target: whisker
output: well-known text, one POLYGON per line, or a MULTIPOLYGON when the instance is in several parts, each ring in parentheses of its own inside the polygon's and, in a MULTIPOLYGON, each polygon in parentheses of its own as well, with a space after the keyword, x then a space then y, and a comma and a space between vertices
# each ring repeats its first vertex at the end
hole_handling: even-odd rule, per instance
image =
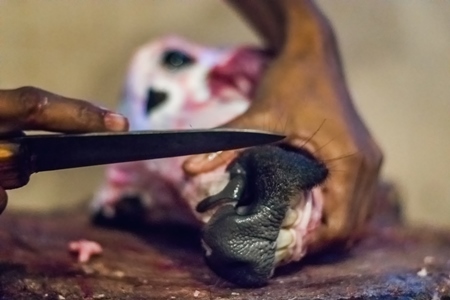
MULTIPOLYGON (((285 121, 284 125, 283 130, 282 132, 286 132, 286 130, 288 126, 289 121, 290 121, 289 117, 285 117, 285 119, 284 117, 285 121)), ((287 112, 285 109, 284 112, 285 113, 287 114, 287 112)))
MULTIPOLYGON (((336 171, 340 172, 344 172, 348 170, 336 168, 336 166, 334 165, 327 165, 327 167, 328 171, 332 172, 336 171)), ((339 167, 341 167, 340 165, 339 167)))
POLYGON ((340 172, 346 172, 346 170, 338 169, 329 169, 330 174, 331 173, 340 172))
POLYGON ((299 147, 303 148, 318 132, 322 127, 324 124, 326 120, 325 118, 320 125, 317 129, 317 130, 313 132, 313 134, 299 147))
POLYGON ((320 151, 320 150, 324 148, 336 139, 334 138, 330 139, 329 141, 318 148, 312 153, 314 155, 320 151))
POLYGON ((265 116, 262 122, 264 129, 265 130, 270 131, 274 129, 269 127, 271 127, 270 125, 270 121, 268 117, 266 116, 265 116))
POLYGON ((278 115, 279 115, 277 124, 276 125, 275 129, 276 131, 285 132, 287 127, 288 121, 288 117, 286 116, 287 112, 287 111, 283 109, 281 112, 277 111, 278 115), (282 124, 282 120, 286 120, 284 122, 284 124, 282 124))
POLYGON ((356 152, 351 154, 349 154, 340 156, 335 158, 321 160, 324 162, 336 161, 336 160, 348 158, 353 156, 357 154, 359 151, 356 152))
POLYGON ((272 126, 273 126, 275 125, 270 126, 270 121, 267 114, 266 114, 262 116, 264 116, 264 117, 261 121, 261 126, 263 126, 263 130, 269 131, 273 130, 272 126))

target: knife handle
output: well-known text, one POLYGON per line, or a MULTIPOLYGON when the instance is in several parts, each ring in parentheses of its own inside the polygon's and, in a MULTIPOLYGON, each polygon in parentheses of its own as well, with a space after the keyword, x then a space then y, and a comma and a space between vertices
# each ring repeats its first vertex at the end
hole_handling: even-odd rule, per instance
POLYGON ((32 173, 30 166, 30 158, 24 146, 16 141, 0 140, 0 186, 4 189, 12 189, 21 187, 25 185, 29 182, 29 178, 32 173))

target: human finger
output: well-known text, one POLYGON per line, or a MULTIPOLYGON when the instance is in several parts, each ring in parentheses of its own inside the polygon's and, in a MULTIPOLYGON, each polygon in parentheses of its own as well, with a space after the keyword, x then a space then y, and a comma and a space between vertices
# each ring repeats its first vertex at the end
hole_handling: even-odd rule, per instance
POLYGON ((183 167, 186 173, 191 175, 195 175, 211 171, 217 168, 222 165, 230 163, 238 155, 238 151, 234 150, 227 151, 221 151, 212 153, 202 154, 196 155, 189 158, 183 163, 183 167))
POLYGON ((3 133, 14 131, 29 130, 39 130, 70 133, 76 133, 106 131, 124 131, 128 130, 128 122, 126 118, 114 112, 99 107, 89 102, 81 100, 68 98, 48 92, 44 90, 32 87, 23 87, 13 90, 0 90, 0 132, 3 133))
MULTIPOLYGON (((188 158, 183 164, 183 168, 186 173, 193 175, 195 175, 211 171, 223 165, 230 163, 238 155, 240 150, 230 150, 228 151, 221 151, 213 153, 194 155, 188 158)), ((223 125, 219 128, 251 128, 257 130, 265 130, 269 125, 267 124, 267 119, 264 119, 266 122, 262 123, 263 118, 257 117, 250 109, 243 114, 223 125)))

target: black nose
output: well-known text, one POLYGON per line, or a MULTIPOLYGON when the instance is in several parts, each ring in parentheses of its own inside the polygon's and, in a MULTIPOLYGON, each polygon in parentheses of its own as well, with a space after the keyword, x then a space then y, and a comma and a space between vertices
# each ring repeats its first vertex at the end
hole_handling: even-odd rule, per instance
POLYGON ((158 91, 152 88, 150 88, 147 93, 146 104, 146 110, 145 110, 147 114, 153 109, 162 104, 166 101, 168 97, 167 93, 162 91, 158 91))

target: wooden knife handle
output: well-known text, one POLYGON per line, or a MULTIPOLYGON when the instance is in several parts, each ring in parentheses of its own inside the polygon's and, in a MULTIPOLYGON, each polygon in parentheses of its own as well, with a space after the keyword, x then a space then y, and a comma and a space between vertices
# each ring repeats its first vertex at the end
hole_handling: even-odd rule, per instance
POLYGON ((32 172, 30 166, 30 159, 27 155, 26 149, 19 143, 6 140, 0 140, 0 186, 5 189, 12 189, 21 187, 25 185, 29 182, 29 178, 32 172))

